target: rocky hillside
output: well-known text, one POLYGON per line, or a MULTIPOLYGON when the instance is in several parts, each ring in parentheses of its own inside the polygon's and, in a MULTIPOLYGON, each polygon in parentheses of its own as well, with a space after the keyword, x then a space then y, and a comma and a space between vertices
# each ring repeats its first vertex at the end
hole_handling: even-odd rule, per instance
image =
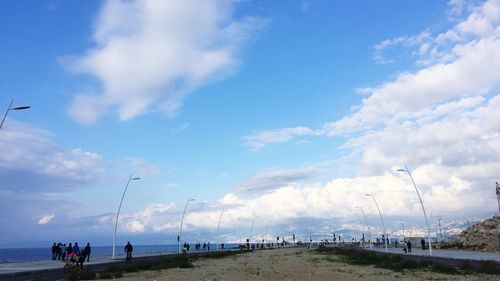
POLYGON ((464 230, 459 234, 442 241, 441 244, 441 248, 456 249, 464 249, 477 251, 500 252, 500 216, 495 216, 495 217, 485 220, 470 227, 464 230))

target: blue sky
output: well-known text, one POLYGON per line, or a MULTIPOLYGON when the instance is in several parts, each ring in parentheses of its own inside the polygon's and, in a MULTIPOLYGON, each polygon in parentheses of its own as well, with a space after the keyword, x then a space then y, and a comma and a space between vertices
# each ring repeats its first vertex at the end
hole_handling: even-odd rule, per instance
POLYGON ((55 238, 61 240, 78 228, 81 238, 102 245, 110 244, 113 221, 124 186, 131 174, 142 179, 132 182, 126 196, 119 223, 119 243, 133 237, 144 244, 174 243, 186 198, 196 197, 185 220, 186 239, 200 241, 213 239, 220 209, 227 208, 225 241, 242 240, 254 215, 258 218, 254 233, 276 232, 318 235, 336 229, 360 229, 356 206, 363 206, 373 228, 378 228, 376 209, 365 193, 374 192, 395 236, 399 233, 398 222, 403 221, 416 228, 424 225, 420 205, 407 177, 394 171, 406 163, 413 171, 428 210, 449 220, 494 214, 497 208, 493 188, 500 170, 500 141, 498 116, 500 9, 499 1, 255 1, 161 1, 4 1, 0 10, 0 104, 32 105, 28 111, 10 111, 0 135, 2 148, 0 192, 3 200, 1 225, 10 225, 0 238, 0 246, 40 245, 55 238))

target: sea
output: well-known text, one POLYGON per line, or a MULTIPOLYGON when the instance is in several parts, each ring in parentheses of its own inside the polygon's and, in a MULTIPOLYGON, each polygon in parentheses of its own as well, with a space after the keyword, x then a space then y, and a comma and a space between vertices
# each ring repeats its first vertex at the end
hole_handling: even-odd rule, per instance
MULTIPOLYGON (((51 246, 47 247, 41 248, 8 248, 0 249, 0 263, 20 262, 25 261, 48 260, 52 258, 51 246)), ((177 253, 178 249, 178 244, 173 245, 133 245, 135 254, 141 253, 144 254, 167 253, 177 253)), ((104 256, 112 256, 112 246, 92 246, 91 253, 91 257, 104 256)), ((116 246, 117 257, 125 254, 123 252, 124 245, 116 246)), ((224 248, 234 248, 238 246, 237 244, 226 244, 224 248)), ((191 243, 191 249, 194 250, 194 245, 191 243)), ((215 249, 215 245, 211 245, 211 249, 215 249)), ((84 245, 79 249, 83 249, 84 245)))

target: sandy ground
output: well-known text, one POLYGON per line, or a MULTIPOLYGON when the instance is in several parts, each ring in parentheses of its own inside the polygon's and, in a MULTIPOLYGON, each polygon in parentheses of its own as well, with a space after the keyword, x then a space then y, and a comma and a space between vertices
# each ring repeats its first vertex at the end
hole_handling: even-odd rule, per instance
POLYGON ((222 281, 249 280, 278 280, 282 281, 295 280, 319 281, 326 280, 382 280, 386 281, 395 280, 452 280, 456 281, 463 280, 499 281, 498 276, 480 274, 463 276, 449 275, 420 271, 408 270, 403 273, 396 272, 389 270, 375 268, 371 266, 357 266, 334 262, 335 256, 318 254, 312 250, 299 248, 282 249, 258 251, 216 259, 212 258, 199 259, 193 262, 194 268, 186 269, 171 269, 159 271, 150 271, 126 274, 118 280, 147 280, 151 281, 170 280, 222 281))

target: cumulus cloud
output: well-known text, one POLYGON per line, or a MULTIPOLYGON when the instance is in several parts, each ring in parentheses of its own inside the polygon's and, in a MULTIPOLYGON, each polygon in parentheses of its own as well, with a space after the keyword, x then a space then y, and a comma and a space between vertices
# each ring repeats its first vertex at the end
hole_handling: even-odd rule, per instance
MULTIPOLYGON (((372 188, 386 214, 393 216, 402 215, 414 218, 421 216, 418 202, 412 193, 412 187, 405 175, 398 175, 393 171, 406 163, 414 169, 413 174, 421 190, 423 199, 428 209, 451 216, 468 216, 479 213, 486 214, 494 212, 496 205, 492 191, 496 177, 500 172, 500 151, 499 116, 496 112, 500 107, 500 72, 498 66, 500 62, 500 0, 490 0, 475 5, 451 0, 450 5, 458 9, 452 13, 462 18, 447 30, 437 34, 427 30, 417 35, 407 35, 383 41, 374 48, 379 51, 396 46, 414 49, 412 55, 418 70, 404 72, 376 87, 369 87, 362 90, 366 96, 359 105, 355 106, 352 113, 334 122, 325 123, 322 128, 302 130, 302 134, 288 133, 277 142, 285 143, 300 135, 349 136, 343 148, 360 156, 357 177, 350 179, 337 179, 326 185, 336 187, 332 193, 343 199, 324 204, 340 204, 341 208, 334 210, 338 214, 349 215, 346 211, 356 205, 370 206, 370 202, 357 197, 367 188, 372 188)), ((299 210, 308 210, 307 215, 323 214, 320 207, 328 197, 329 187, 316 187, 324 192, 323 197, 318 197, 318 206, 303 206, 308 197, 316 195, 316 189, 288 185, 274 190, 262 198, 280 193, 287 202, 293 202, 292 197, 303 198, 289 212, 298 216, 307 216, 299 210)), ((259 141, 256 146, 261 148, 271 142, 259 141)), ((289 132, 283 128, 272 132, 289 132)), ((372 205, 368 212, 375 213, 372 205)), ((267 209, 261 205, 256 209, 267 209)), ((275 207, 276 203, 267 202, 275 207)))
POLYGON ((179 110, 186 95, 208 82, 226 77, 234 72, 240 61, 239 56, 241 50, 253 31, 264 25, 264 20, 253 17, 235 17, 236 2, 215 0, 203 1, 184 1, 177 3, 166 1, 136 1, 108 0, 101 10, 97 19, 93 38, 96 46, 80 57, 66 60, 67 68, 75 73, 87 74, 96 78, 101 84, 101 90, 77 95, 70 108, 70 114, 77 121, 86 124, 93 124, 106 112, 116 109, 120 120, 127 120, 151 110, 160 111, 171 116, 179 110))
POLYGON ((38 192, 47 192, 71 189, 83 184, 87 184, 90 180, 97 181, 104 177, 104 167, 102 163, 102 157, 96 153, 84 151, 80 148, 66 149, 58 145, 51 140, 51 134, 44 130, 11 120, 8 121, 16 125, 2 128, 0 136, 0 146, 8 152, 0 154, 0 175, 3 179, 0 185, 3 190, 8 190, 38 192))

